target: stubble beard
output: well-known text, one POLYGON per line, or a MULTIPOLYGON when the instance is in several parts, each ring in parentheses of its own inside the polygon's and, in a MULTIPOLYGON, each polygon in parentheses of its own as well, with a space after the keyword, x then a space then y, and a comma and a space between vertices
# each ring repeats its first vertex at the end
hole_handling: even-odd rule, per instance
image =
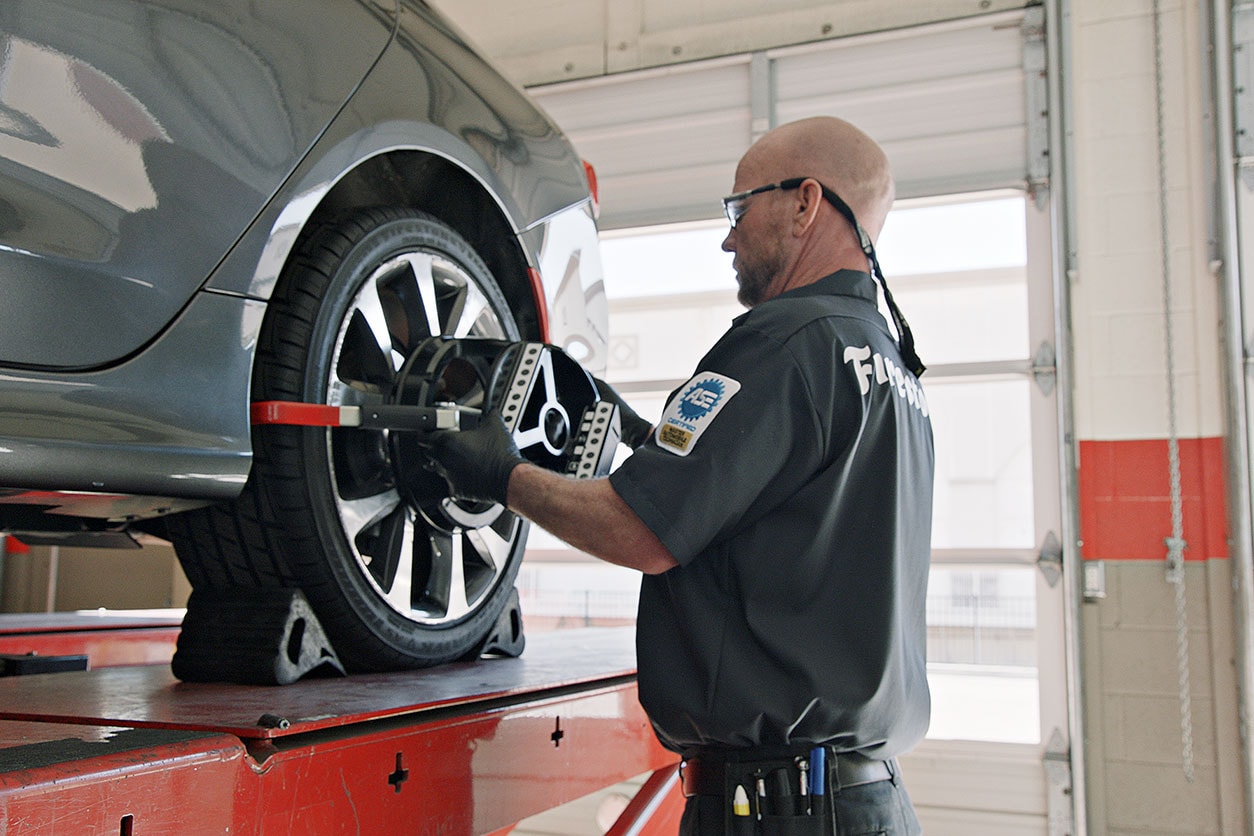
POLYGON ((738 287, 737 298, 740 303, 747 308, 751 308, 771 298, 770 288, 774 280, 782 271, 782 259, 779 252, 774 249, 763 254, 760 258, 753 261, 740 257, 736 266, 738 287))

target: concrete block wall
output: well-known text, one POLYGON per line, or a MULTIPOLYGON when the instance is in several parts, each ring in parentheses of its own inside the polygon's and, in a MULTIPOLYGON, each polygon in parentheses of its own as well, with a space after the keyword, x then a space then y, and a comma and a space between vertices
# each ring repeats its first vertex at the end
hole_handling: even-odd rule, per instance
POLYGON ((1082 605, 1081 638, 1089 832, 1095 834, 1225 834, 1241 832, 1244 823, 1233 662, 1233 620, 1225 509, 1222 371, 1217 285, 1208 267, 1207 210, 1211 196, 1209 165, 1206 5, 1188 0, 1160 2, 1161 54, 1156 54, 1151 0, 1073 2, 1069 23, 1074 62, 1071 73, 1077 259, 1071 283, 1076 388, 1074 395, 1079 464, 1081 556, 1104 566, 1107 594, 1082 605), (1186 778, 1175 587, 1166 581, 1166 538, 1172 535, 1168 440, 1172 434, 1166 314, 1171 318, 1176 433, 1179 443, 1186 567, 1184 577, 1193 779, 1186 778), (1166 269, 1171 305, 1165 301, 1160 189, 1160 135, 1166 206, 1166 269), (1162 130, 1156 116, 1156 75, 1162 78, 1162 130))
POLYGON ((1174 589, 1164 581, 1161 566, 1152 561, 1124 561, 1108 565, 1107 598, 1084 605, 1082 645, 1085 662, 1089 812, 1089 833, 1117 836, 1168 834, 1228 834, 1241 832, 1241 799, 1238 749, 1235 728, 1235 682, 1229 662, 1233 648, 1224 630, 1213 628, 1231 620, 1231 592, 1226 571, 1216 571, 1204 561, 1189 561, 1186 574, 1193 779, 1190 783, 1183 768, 1181 710, 1178 687, 1174 589))

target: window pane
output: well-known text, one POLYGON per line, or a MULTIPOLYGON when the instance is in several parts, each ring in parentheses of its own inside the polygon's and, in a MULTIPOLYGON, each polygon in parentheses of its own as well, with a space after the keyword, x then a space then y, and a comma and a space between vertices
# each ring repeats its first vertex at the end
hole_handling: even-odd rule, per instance
POLYGON ((713 290, 730 292, 734 298, 736 286, 731 254, 721 250, 721 244, 728 231, 727 223, 719 221, 645 230, 609 233, 602 235, 601 252, 607 297, 611 300, 645 296, 660 296, 713 290))
POLYGON ((922 359, 930 365, 1029 358, 1027 315, 1025 197, 1013 197, 939 205, 899 206, 889 216, 876 248, 890 288, 912 327, 922 359))
POLYGON ((986 665, 1035 668, 1036 664, 1035 623, 1035 578, 1032 570, 1024 568, 987 568, 935 567, 931 574, 927 599, 928 643, 928 659, 933 664, 986 665))
POLYGON ((888 283, 915 336, 917 348, 924 363, 934 368, 943 364, 1025 359, 1031 356, 1028 335, 1026 271, 1022 268, 1003 268, 959 274, 899 277, 887 273, 888 283))
POLYGON ((1033 568, 935 567, 931 573, 927 601, 929 683, 932 689, 933 709, 928 738, 981 740, 1028 743, 1039 743, 1039 685, 1037 676, 1036 573, 1033 568))
POLYGON ((533 526, 527 555, 519 570, 516 582, 526 629, 536 631, 594 626, 626 626, 635 624, 639 594, 640 573, 587 558, 581 561, 557 539, 533 526))
POLYGON ((932 546, 938 549, 982 548, 1031 548, 1035 544, 1029 406, 1029 383, 1025 380, 925 381, 924 386, 932 419, 936 453, 932 546))
POLYGON ((1024 196, 1015 195, 998 198, 926 205, 901 204, 890 213, 876 245, 882 267, 890 280, 897 275, 929 274, 1021 266, 1026 263, 1026 236, 1024 196))
MULTIPOLYGON (((647 298, 611 300, 609 304, 610 320, 610 339, 607 379, 616 385, 646 381, 673 381, 676 386, 691 375, 700 359, 744 310, 735 300, 733 290, 720 293, 708 292, 647 298)), ((661 407, 654 412, 640 414, 660 417, 661 407)))

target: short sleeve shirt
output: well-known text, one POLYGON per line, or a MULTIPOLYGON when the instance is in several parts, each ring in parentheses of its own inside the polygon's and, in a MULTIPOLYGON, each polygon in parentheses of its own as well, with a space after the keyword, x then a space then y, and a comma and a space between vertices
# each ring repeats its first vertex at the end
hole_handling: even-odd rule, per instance
POLYGON ((700 362, 695 375, 672 394, 654 435, 610 476, 613 488, 672 552, 680 566, 642 581, 637 630, 640 698, 662 743, 688 755, 709 748, 784 748, 800 751, 819 742, 885 759, 909 750, 926 732, 930 707, 925 668, 925 601, 929 560, 934 459, 929 414, 923 390, 902 362, 895 342, 876 306, 876 286, 866 273, 842 271, 758 305, 740 317, 700 362))

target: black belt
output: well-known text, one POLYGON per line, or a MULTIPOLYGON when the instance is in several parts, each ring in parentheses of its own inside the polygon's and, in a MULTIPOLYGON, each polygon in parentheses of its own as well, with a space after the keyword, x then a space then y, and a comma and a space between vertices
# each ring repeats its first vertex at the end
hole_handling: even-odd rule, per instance
MULTIPOLYGON (((831 770, 834 765, 837 782, 840 788, 853 787, 893 779, 899 771, 895 759, 887 761, 870 759, 857 753, 828 754, 827 768, 831 770)), ((684 797, 700 795, 725 796, 726 792, 725 776, 727 760, 716 757, 692 757, 681 762, 680 769, 684 797)))

